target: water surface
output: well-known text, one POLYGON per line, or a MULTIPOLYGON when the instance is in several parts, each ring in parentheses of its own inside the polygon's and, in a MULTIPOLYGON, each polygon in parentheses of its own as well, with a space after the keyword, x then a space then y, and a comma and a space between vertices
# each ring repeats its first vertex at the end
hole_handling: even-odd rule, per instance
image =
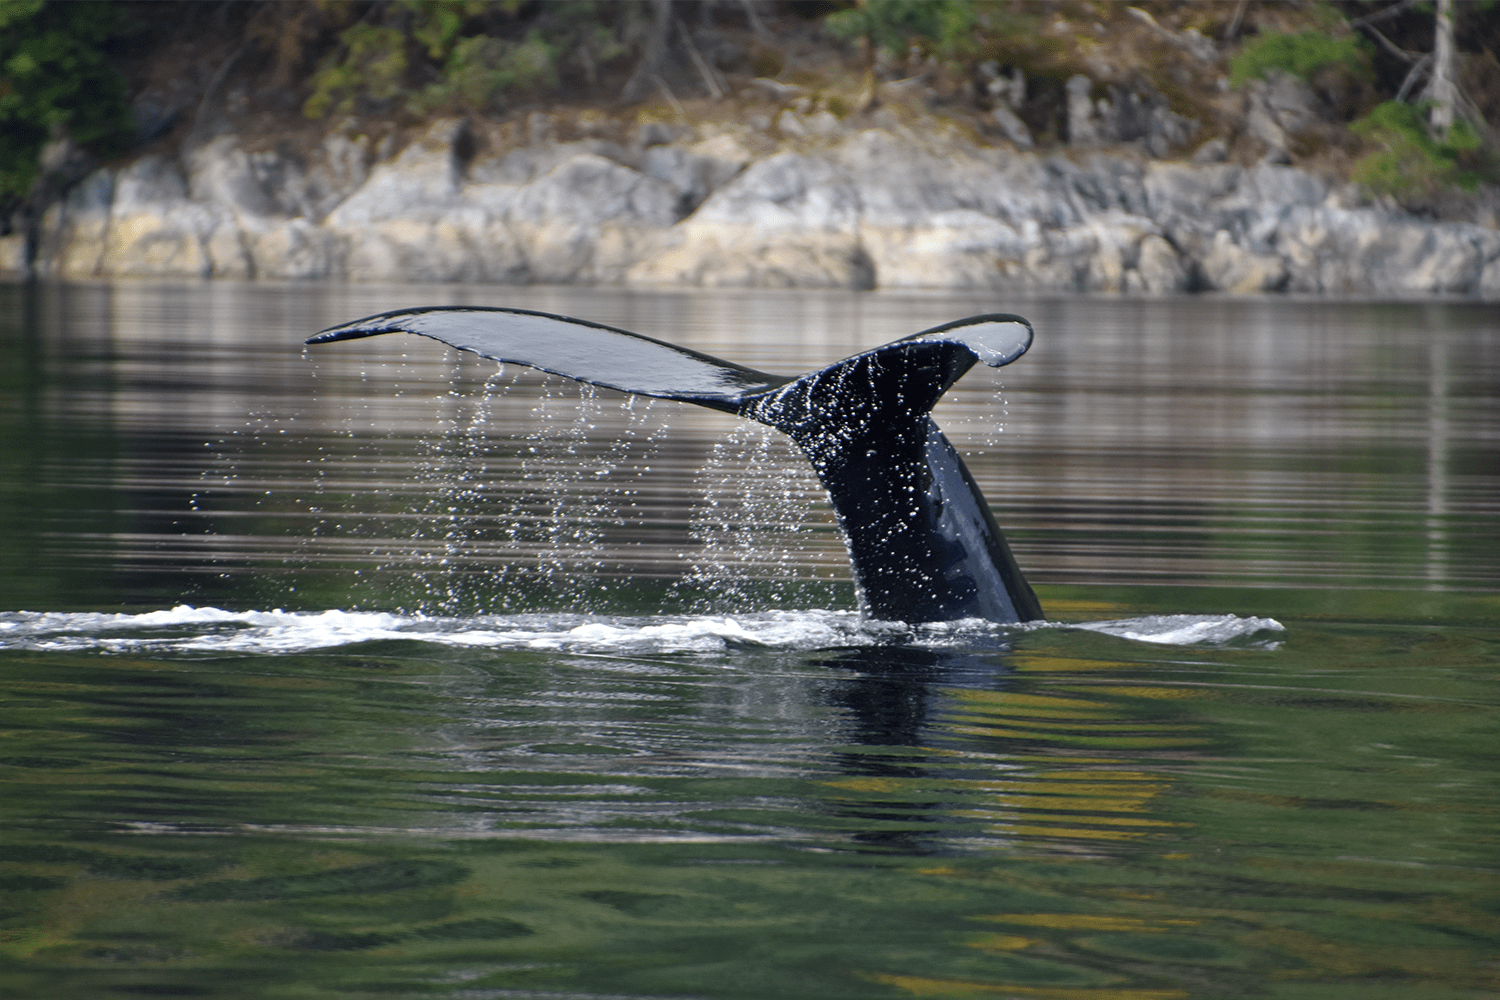
POLYGON ((643 997, 1468 998, 1500 994, 1500 847, 1497 843, 1500 323, 1487 306, 1209 299, 997 301, 987 297, 233 285, 0 286, 0 331, 6 340, 0 507, 0 782, 0 984, 13 996, 643 997), (307 333, 381 309, 440 302, 513 305, 584 316, 788 375, 970 312, 1019 311, 1037 325, 1036 348, 1009 370, 968 375, 936 414, 970 463, 1053 620, 1047 627, 869 624, 855 615, 841 543, 801 462, 780 441, 724 415, 581 390, 399 336, 302 351, 307 333))

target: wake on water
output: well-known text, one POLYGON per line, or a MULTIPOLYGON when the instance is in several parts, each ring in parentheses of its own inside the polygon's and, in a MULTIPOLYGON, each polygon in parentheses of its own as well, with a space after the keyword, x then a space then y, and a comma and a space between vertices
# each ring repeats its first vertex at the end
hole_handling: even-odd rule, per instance
POLYGON ((432 617, 385 612, 328 610, 323 612, 237 611, 183 606, 141 613, 0 612, 0 649, 73 652, 293 654, 383 640, 419 641, 458 647, 612 654, 709 653, 739 648, 802 651, 841 647, 899 644, 938 649, 992 648, 1007 636, 1039 629, 1079 629, 1141 642, 1180 646, 1218 646, 1241 640, 1261 641, 1285 628, 1274 619, 1225 615, 1159 615, 1112 621, 1002 625, 976 619, 919 625, 862 620, 854 611, 775 611, 725 617, 702 615, 617 616, 553 614, 452 617, 432 617))

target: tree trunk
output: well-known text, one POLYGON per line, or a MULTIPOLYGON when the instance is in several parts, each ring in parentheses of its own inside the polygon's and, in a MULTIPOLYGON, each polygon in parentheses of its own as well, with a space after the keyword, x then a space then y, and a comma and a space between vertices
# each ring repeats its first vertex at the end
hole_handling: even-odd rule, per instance
POLYGON ((1432 102, 1429 122, 1433 132, 1439 140, 1446 141, 1454 120, 1454 111, 1457 100, 1455 77, 1455 64, 1452 0, 1437 0, 1432 76, 1426 95, 1432 102))
POLYGON ((622 90, 622 97, 627 101, 638 101, 656 89, 667 59, 670 34, 673 24, 672 0, 652 0, 653 21, 642 57, 631 77, 622 90))

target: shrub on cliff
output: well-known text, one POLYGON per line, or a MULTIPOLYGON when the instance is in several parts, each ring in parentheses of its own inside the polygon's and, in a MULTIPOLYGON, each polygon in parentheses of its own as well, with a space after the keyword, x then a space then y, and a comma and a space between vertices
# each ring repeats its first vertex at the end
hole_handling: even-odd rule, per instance
POLYGON ((337 46, 323 60, 311 80, 312 93, 303 106, 306 116, 319 119, 330 112, 349 113, 361 102, 402 106, 418 116, 453 102, 481 111, 498 95, 519 88, 557 85, 559 64, 565 56, 578 63, 591 82, 598 66, 627 50, 616 39, 615 24, 635 16, 633 6, 578 0, 555 0, 547 4, 529 5, 513 0, 496 4, 475 0, 394 0, 368 9, 365 15, 339 32, 337 46))
POLYGON ((1351 125, 1351 130, 1379 148, 1360 159, 1353 167, 1351 178, 1376 193, 1389 195, 1404 203, 1436 194, 1442 188, 1452 186, 1471 191, 1494 170, 1486 171, 1479 134, 1463 119, 1456 121, 1445 142, 1432 139, 1420 108, 1397 101, 1388 101, 1377 106, 1370 114, 1351 125))
POLYGON ((1369 70, 1369 55, 1359 36, 1332 37, 1322 32, 1309 30, 1294 34, 1267 32, 1249 41, 1231 61, 1229 78, 1232 85, 1238 86, 1252 79, 1263 78, 1273 70, 1286 72, 1308 81, 1320 70, 1329 65, 1341 66, 1357 75, 1367 74, 1369 70))
POLYGON ((867 0, 859 5, 827 15, 824 22, 828 31, 837 37, 866 39, 872 46, 885 49, 894 56, 903 57, 914 43, 925 42, 946 55, 973 47, 972 32, 976 22, 976 14, 972 0, 867 0))
POLYGON ((127 28, 121 9, 105 0, 73 0, 69 3, 41 0, 0 0, 0 138, 0 216, 5 216, 28 193, 39 172, 38 155, 51 136, 66 134, 74 143, 102 156, 124 149, 131 135, 131 117, 122 76, 109 64, 103 46, 127 28))

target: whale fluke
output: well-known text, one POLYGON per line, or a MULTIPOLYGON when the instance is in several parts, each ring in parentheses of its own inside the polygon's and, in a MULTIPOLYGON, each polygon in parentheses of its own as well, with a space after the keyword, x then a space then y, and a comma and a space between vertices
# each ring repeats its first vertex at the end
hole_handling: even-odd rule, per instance
POLYGON ((571 318, 518 309, 437 306, 388 312, 325 330, 306 342, 318 344, 395 332, 416 333, 501 362, 521 364, 584 382, 629 393, 692 403, 754 419, 786 433, 806 455, 829 495, 847 544, 862 609, 871 618, 916 622, 979 618, 1005 623, 1042 619, 1042 608, 1020 571, 971 474, 928 413, 943 393, 978 361, 996 368, 1018 359, 1030 346, 1033 333, 1027 320, 1010 314, 986 314, 955 321, 853 356, 797 378, 765 373, 624 330, 571 318))

